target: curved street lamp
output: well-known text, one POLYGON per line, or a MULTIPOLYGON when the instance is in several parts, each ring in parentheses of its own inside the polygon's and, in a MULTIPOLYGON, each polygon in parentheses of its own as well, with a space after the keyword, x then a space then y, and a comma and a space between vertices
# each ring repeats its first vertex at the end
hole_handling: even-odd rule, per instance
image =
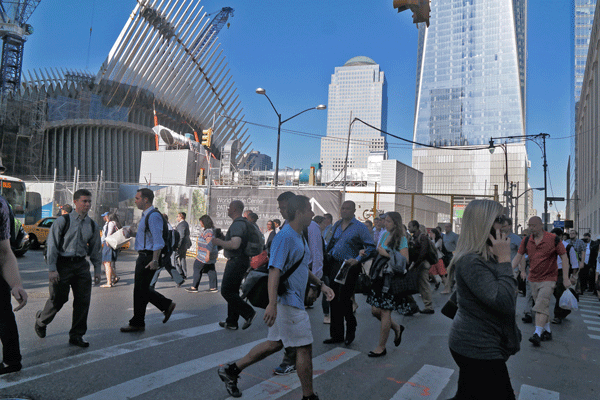
POLYGON ((317 105, 319 106, 309 108, 302 111, 282 121, 281 116, 268 96, 264 88, 257 88, 256 91, 257 94, 264 95, 268 100, 278 117, 278 126, 277 141, 276 164, 274 178, 274 184, 276 188, 278 185, 279 162, 280 144, 280 139, 281 125, 286 122, 292 119, 305 112, 312 110, 325 110, 327 107, 323 104, 317 105))

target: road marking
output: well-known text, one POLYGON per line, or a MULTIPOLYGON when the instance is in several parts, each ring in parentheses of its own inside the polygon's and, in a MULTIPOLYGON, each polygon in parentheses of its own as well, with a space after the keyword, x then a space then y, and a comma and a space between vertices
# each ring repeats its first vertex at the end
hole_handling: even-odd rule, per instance
POLYGON ((595 318, 600 319, 600 318, 596 312, 590 311, 585 311, 581 310, 580 312, 584 314, 593 314, 591 315, 584 315, 584 317, 589 318, 595 318))
POLYGON ((587 329, 589 330, 596 331, 600 332, 600 328, 594 327, 589 327, 588 325, 587 329))
MULTIPOLYGON (((186 319, 188 318, 197 317, 197 315, 187 313, 183 312, 184 313, 176 313, 172 314, 169 320, 169 321, 173 321, 186 319)), ((153 324, 160 321, 161 323, 164 316, 164 314, 160 313, 148 315, 147 314, 146 319, 148 323, 148 319, 153 324)))
POLYGON ((412 376, 394 396, 389 400, 411 400, 422 399, 426 396, 431 399, 435 399, 439 396, 446 385, 447 385, 454 370, 450 369, 428 365, 424 365, 416 374, 412 376))
POLYGON ((519 395, 518 400, 559 400, 559 393, 548 390, 527 385, 523 384, 520 391, 519 395))
POLYGON ((587 335, 592 339, 600 340, 600 336, 599 335, 595 335, 589 334, 587 335))
MULTIPOLYGON (((243 399, 267 400, 276 399, 284 395, 301 386, 299 379, 296 373, 287 375, 275 376, 252 387, 243 391, 243 399)), ((313 358, 313 378, 317 377, 349 360, 361 353, 353 350, 340 348, 336 348, 332 350, 313 358)))
POLYGON ((55 373, 60 372, 109 358, 161 345, 171 342, 183 339, 223 330, 217 323, 214 323, 164 334, 113 346, 98 350, 86 352, 81 354, 52 361, 21 370, 18 378, 16 377, 9 382, 2 382, 3 388, 12 386, 44 377, 55 373))
POLYGON ((588 320, 584 320, 584 323, 598 325, 600 325, 600 321, 594 321, 588 320))
POLYGON ((133 398, 161 387, 200 373, 232 361, 247 353, 257 344, 264 342, 264 338, 259 340, 193 360, 168 368, 131 380, 92 394, 79 399, 82 400, 101 400, 105 399, 118 400, 125 400, 133 398))

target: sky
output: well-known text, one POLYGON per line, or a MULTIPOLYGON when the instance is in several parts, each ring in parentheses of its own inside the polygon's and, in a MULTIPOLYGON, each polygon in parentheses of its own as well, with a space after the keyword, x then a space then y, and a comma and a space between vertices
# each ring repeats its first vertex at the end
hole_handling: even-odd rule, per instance
MULTIPOLYGON (((327 0, 282 1, 202 0, 200 4, 209 15, 227 6, 234 8, 234 16, 229 19, 230 26, 219 33, 219 41, 239 95, 245 120, 270 127, 248 126, 253 148, 276 159, 277 117, 266 98, 255 93, 257 87, 265 88, 283 120, 307 108, 327 103, 328 89, 334 69, 354 56, 366 56, 378 63, 385 74, 388 86, 388 132, 412 140, 413 129, 417 48, 417 30, 410 11, 399 13, 392 7, 392 0, 353 1, 327 0)), ((528 0, 527 134, 548 133, 547 150, 549 178, 548 196, 566 197, 566 171, 572 132, 572 71, 571 67, 572 27, 571 1, 562 0, 528 0)), ((69 68, 97 73, 136 4, 136 0, 42 0, 29 21, 35 30, 25 45, 23 70, 42 68, 69 68)), ((282 131, 281 138, 280 168, 306 168, 320 160, 320 140, 282 131)), ((283 125, 283 129, 326 136, 327 111, 308 111, 283 125)), ((536 145, 529 145, 530 187, 543 187, 542 153, 536 145)), ((411 147, 389 137, 389 156, 411 166, 411 147)), ((534 192, 534 206, 540 215, 543 209, 543 192, 534 192)), ((565 209, 565 203, 556 203, 550 210, 561 211, 565 209)))

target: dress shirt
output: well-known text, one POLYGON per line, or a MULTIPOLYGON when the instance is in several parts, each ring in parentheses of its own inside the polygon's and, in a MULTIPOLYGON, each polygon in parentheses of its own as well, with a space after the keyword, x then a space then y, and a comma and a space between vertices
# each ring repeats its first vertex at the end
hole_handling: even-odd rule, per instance
MULTIPOLYGON (((578 269, 579 267, 579 263, 577 257, 577 256, 575 249, 571 245, 570 250, 568 255, 569 259, 569 260, 573 269, 578 269)), ((558 269, 562 269, 562 260, 560 256, 557 256, 557 261, 558 269)), ((569 244, 569 241, 564 241, 562 242, 566 249, 569 244)))
POLYGON ((160 212, 151 212, 156 209, 152 206, 151 206, 144 211, 143 212, 137 230, 135 244, 135 250, 140 251, 144 250, 151 251, 161 250, 165 245, 162 234, 163 224, 163 218, 160 212), (146 231, 146 216, 150 213, 152 213, 148 219, 149 231, 146 231), (143 243, 145 238, 145 244, 143 243))
POLYGON ((448 252, 454 252, 456 249, 457 244, 459 237, 460 236, 456 233, 452 231, 448 233, 444 233, 442 237, 444 246, 448 252))
POLYGON ((49 235, 46 243, 47 249, 47 263, 49 271, 53 272, 57 270, 56 265, 59 256, 68 257, 84 257, 89 255, 91 261, 94 266, 95 274, 100 274, 101 270, 101 239, 98 231, 92 224, 92 220, 86 215, 80 215, 74 210, 69 215, 69 228, 65 233, 62 242, 62 248, 59 250, 60 239, 60 235, 66 223, 66 219, 62 217, 57 218, 51 226, 49 235))
POLYGON ((367 259, 374 255, 376 249, 371 232, 366 226, 354 217, 344 231, 342 228, 342 221, 340 220, 334 225, 332 238, 336 241, 329 253, 337 260, 342 262, 348 259, 355 259, 359 262, 362 258, 367 259), (363 249, 367 252, 363 258, 359 256, 359 251, 363 249))
POLYGON ((585 249, 585 255, 584 264, 586 264, 586 266, 589 262, 590 252, 590 243, 587 243, 585 249))
POLYGON ((331 238, 332 234, 332 230, 333 226, 334 225, 330 224, 323 230, 322 234, 326 247, 329 242, 331 238))

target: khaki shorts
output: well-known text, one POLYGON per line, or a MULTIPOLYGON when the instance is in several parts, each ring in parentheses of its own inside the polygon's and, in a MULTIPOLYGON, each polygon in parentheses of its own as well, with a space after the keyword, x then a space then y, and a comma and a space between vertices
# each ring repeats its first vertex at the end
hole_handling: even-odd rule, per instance
POLYGON ((277 316, 274 325, 268 329, 267 341, 282 341, 284 347, 299 347, 312 344, 313 340, 309 317, 306 311, 296 308, 278 303, 277 306, 277 316))
POLYGON ((544 281, 542 282, 530 282, 532 297, 535 303, 534 308, 533 306, 532 311, 546 315, 550 317, 550 299, 552 298, 556 284, 556 281, 544 281))

